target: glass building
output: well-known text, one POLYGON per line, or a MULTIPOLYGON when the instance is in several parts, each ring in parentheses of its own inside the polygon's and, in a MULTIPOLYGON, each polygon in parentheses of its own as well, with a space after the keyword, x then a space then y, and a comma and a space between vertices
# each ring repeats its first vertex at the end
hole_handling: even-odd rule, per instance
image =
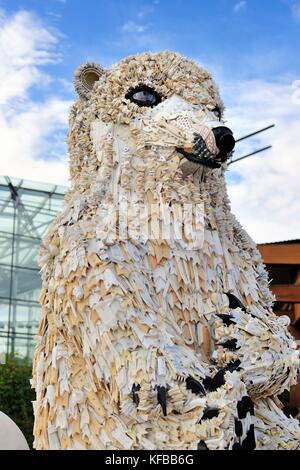
POLYGON ((35 333, 38 325, 40 310, 38 301, 41 284, 39 269, 37 262, 38 252, 41 239, 55 215, 61 208, 64 195, 67 191, 66 187, 0 176, 0 362, 4 362, 6 353, 11 353, 31 358, 33 354, 35 333))

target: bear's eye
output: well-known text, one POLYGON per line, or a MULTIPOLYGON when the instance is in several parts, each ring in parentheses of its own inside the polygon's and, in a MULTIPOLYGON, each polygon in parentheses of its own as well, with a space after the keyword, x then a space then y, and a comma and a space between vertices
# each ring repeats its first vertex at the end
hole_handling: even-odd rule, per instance
POLYGON ((222 114, 220 109, 217 105, 212 111, 212 113, 216 116, 218 120, 221 120, 222 114))
POLYGON ((151 107, 155 106, 159 103, 161 102, 161 96, 153 89, 149 87, 142 85, 129 91, 125 96, 126 99, 128 99, 139 106, 146 106, 151 107))

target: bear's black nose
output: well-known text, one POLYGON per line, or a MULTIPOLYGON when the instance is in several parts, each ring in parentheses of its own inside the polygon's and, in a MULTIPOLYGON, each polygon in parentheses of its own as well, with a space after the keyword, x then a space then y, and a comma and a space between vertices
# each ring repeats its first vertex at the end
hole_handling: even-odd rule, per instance
POLYGON ((235 145, 235 139, 234 139, 232 131, 228 128, 224 126, 220 126, 218 127, 212 129, 212 130, 214 134, 216 142, 216 144, 220 151, 221 156, 220 154, 222 160, 226 160, 227 154, 233 150, 235 145))

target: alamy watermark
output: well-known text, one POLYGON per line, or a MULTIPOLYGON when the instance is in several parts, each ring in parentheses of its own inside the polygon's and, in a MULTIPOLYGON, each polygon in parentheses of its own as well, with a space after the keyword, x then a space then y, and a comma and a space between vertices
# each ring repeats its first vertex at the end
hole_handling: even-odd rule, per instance
POLYGON ((183 247, 187 249, 198 249, 202 247, 204 239, 204 203, 183 203, 173 202, 170 204, 163 202, 157 202, 149 204, 136 203, 125 201, 120 201, 116 204, 110 204, 104 208, 106 217, 109 222, 108 229, 106 233, 97 234, 111 245, 117 241, 124 241, 130 239, 144 243, 150 240, 155 240, 159 242, 166 241, 171 244, 176 241, 183 247))

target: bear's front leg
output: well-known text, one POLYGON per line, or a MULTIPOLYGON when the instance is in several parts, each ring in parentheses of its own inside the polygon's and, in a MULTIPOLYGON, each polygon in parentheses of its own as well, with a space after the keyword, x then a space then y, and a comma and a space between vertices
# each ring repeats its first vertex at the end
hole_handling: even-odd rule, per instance
POLYGON ((255 399, 278 395, 295 384, 299 367, 299 355, 297 351, 295 342, 288 331, 284 318, 279 318, 257 305, 245 307, 239 299, 231 293, 222 295, 222 303, 217 310, 208 317, 215 346, 212 358, 218 366, 223 367, 231 361, 240 361, 241 376, 247 387, 248 393, 255 399))
POLYGON ((51 282, 44 281, 42 294, 43 312, 39 332, 39 341, 36 349, 33 382, 37 392, 35 407, 35 448, 40 449, 145 449, 149 448, 170 449, 193 449, 200 448, 217 449, 234 448, 245 443, 253 448, 253 429, 246 390, 237 372, 232 369, 223 372, 222 377, 185 343, 176 324, 158 305, 156 309, 151 305, 149 281, 146 274, 137 274, 147 289, 140 290, 133 281, 134 273, 110 263, 98 262, 84 270, 84 275, 73 273, 68 282, 68 287, 53 289, 51 282))

